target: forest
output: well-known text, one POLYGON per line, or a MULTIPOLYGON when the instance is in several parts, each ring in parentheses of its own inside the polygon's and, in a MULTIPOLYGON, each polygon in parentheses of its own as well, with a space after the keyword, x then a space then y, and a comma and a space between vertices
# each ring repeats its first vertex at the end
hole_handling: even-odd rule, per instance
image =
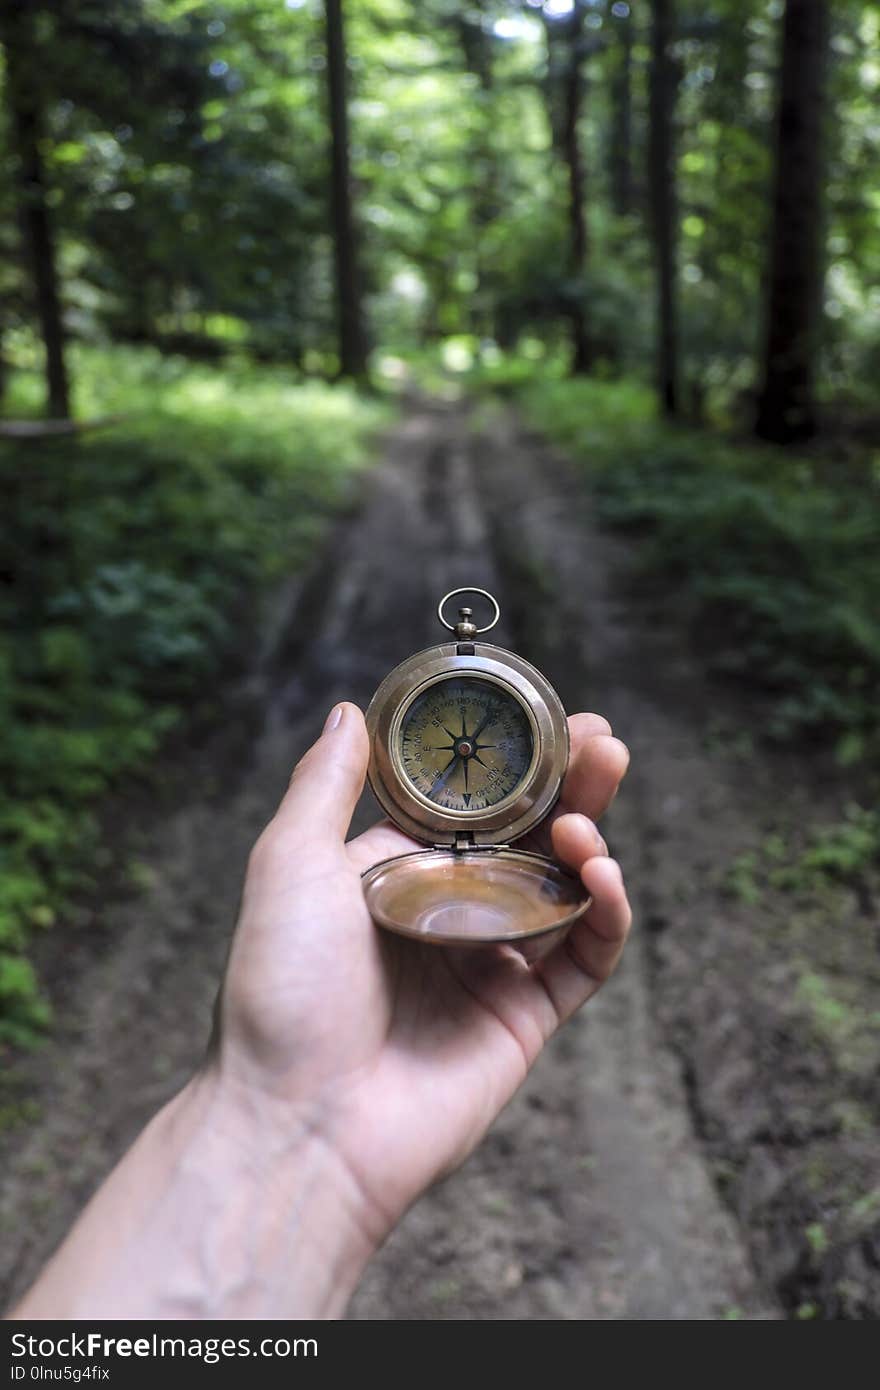
POLYGON ((68 416, 77 381, 65 345, 113 341, 214 360, 236 354, 323 378, 387 373, 389 355, 423 353, 441 344, 487 363, 517 351, 529 362, 567 351, 573 373, 654 375, 667 414, 734 420, 777 443, 810 437, 825 417, 868 410, 876 363, 876 10, 860 3, 790 6, 779 64, 781 6, 714 3, 675 12, 672 5, 378 3, 327 14, 307 3, 206 6, 187 3, 67 4, 5 6, 5 147, 3 331, 6 373, 44 361, 47 411, 56 419, 68 416))
MULTIPOLYGON (((563 567, 527 543, 536 511, 578 493, 610 550, 604 576, 627 621, 643 625, 656 701, 678 700, 664 666, 689 661, 708 691, 680 678, 709 769, 733 766, 754 831, 703 846, 700 912, 750 935, 767 902, 767 958, 744 955, 718 987, 755 1043, 748 1089, 753 1099, 785 1074, 776 1113, 738 1126, 740 1091, 716 1095, 700 1048, 723 1008, 709 992, 699 1007, 682 997, 695 964, 666 924, 679 900, 646 911, 657 1024, 681 1064, 713 1180, 779 1317, 877 1318, 880 1194, 870 1156, 878 1136, 880 809, 880 3, 844 0, 2 0, 0 31, 0 1056, 0 1138, 41 1127, 27 1097, 27 1062, 65 1028, 65 942, 87 965, 102 934, 100 900, 147 898, 164 870, 138 848, 187 748, 209 749, 231 716, 224 691, 246 679, 279 591, 315 568, 339 525, 363 525, 364 490, 405 423, 428 411, 440 456, 459 434, 524 635, 530 590, 550 610, 561 597, 563 567), (520 505, 504 439, 566 460, 568 482, 525 462, 520 505), (757 1178, 749 1165, 755 1144, 771 1155, 757 1178)), ((590 667, 572 696, 602 710, 603 673, 590 667)), ((390 549, 374 585, 405 588, 390 549)), ((454 487, 427 454, 427 497, 454 487)), ((336 639, 356 649, 357 613, 336 639)), ((754 1315, 729 1300, 717 1317, 754 1315)))

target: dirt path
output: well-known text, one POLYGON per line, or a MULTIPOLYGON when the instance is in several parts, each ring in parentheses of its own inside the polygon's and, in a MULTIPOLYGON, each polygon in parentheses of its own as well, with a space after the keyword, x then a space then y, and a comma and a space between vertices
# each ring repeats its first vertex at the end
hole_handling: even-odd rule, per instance
MULTIPOLYGON (((248 849, 277 801, 293 762, 338 697, 365 704, 383 674, 408 652, 440 639, 433 612, 440 593, 469 582, 496 591, 506 614, 496 640, 516 647, 547 671, 570 708, 603 710, 633 750, 633 771, 607 823, 609 836, 633 883, 637 921, 654 921, 673 906, 682 877, 708 852, 706 818, 724 812, 726 792, 684 720, 662 713, 645 679, 636 637, 609 597, 605 554, 563 465, 502 415, 476 435, 456 408, 437 405, 413 411, 391 436, 383 462, 368 479, 362 511, 341 523, 317 571, 283 595, 249 682, 249 696, 265 713, 244 766, 218 792, 184 805, 151 831, 137 853, 151 888, 133 901, 108 903, 99 947, 73 942, 51 1045, 20 1064, 16 1084, 39 1105, 35 1118, 0 1135, 0 1301, 22 1289, 108 1167, 152 1111, 184 1080, 202 1048, 248 849), (677 853, 672 874, 658 869, 671 833, 677 853), (691 794, 685 825, 679 791, 684 774, 691 794)), ((641 933, 613 985, 548 1050, 527 1085, 469 1164, 414 1208, 372 1267, 351 1309, 360 1318, 471 1318, 705 1319, 779 1316, 755 1280, 735 1223, 717 1195, 692 1118, 687 1085, 654 1017, 649 937, 641 933)), ((194 775, 216 783, 220 743, 194 759, 194 775)), ((366 800, 358 815, 359 828, 374 815, 366 800)))

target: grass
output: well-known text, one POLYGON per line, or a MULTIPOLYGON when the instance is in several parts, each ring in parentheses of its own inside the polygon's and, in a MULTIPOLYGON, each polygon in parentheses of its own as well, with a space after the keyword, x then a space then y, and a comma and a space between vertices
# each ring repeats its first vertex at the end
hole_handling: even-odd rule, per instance
MULTIPOLYGON (((153 759, 167 733, 213 690, 214 679, 247 642, 261 590, 305 561, 332 513, 348 500, 353 475, 367 458, 371 434, 385 418, 385 408, 344 388, 292 381, 279 371, 196 366, 149 351, 81 349, 73 355, 77 413, 82 419, 124 412, 121 424, 73 438, 0 444, 0 620, 0 785, 0 1041, 27 1043, 49 1018, 27 950, 34 934, 53 927, 73 895, 93 886, 103 855, 96 806, 101 795, 153 759)), ((36 413, 39 383, 27 370, 13 376, 7 411, 13 418, 36 413)))
POLYGON ((652 392, 634 383, 579 381, 543 377, 522 385, 518 395, 533 423, 581 462, 592 484, 603 522, 632 537, 638 574, 683 614, 709 663, 720 672, 765 693, 767 735, 778 740, 831 739, 843 764, 880 758, 880 459, 835 466, 822 457, 764 448, 705 431, 673 427, 657 419, 652 392))
POLYGON ((728 868, 724 885, 727 892, 747 906, 756 905, 768 887, 797 896, 812 898, 829 886, 856 882, 880 863, 880 813, 852 803, 845 808, 840 820, 809 828, 802 845, 792 848, 787 839, 777 834, 765 834, 758 849, 746 851, 734 859, 728 868))

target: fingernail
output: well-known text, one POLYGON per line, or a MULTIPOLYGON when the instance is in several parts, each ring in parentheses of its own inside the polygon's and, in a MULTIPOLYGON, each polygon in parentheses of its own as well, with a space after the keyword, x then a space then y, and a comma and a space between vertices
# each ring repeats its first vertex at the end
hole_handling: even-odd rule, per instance
POLYGON ((323 732, 325 733, 331 731, 337 727, 342 719, 343 711, 343 704, 337 704, 330 711, 325 722, 323 732))

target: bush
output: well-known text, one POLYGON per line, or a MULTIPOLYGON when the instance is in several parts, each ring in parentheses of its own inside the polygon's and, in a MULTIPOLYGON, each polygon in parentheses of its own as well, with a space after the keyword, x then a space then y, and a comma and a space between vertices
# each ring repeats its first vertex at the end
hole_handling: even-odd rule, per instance
MULTIPOLYGON (((242 645, 240 633, 253 629, 252 608, 263 585, 303 562, 330 512, 346 500, 353 471, 364 461, 368 436, 383 417, 382 408, 343 388, 291 383, 281 373, 231 367, 221 371, 136 350, 79 351, 75 365, 81 415, 129 412, 117 427, 53 442, 0 443, 0 551, 5 556, 0 586, 0 784, 0 1038, 20 1042, 46 1021, 46 1009, 25 953, 31 933, 51 926, 72 894, 87 887, 100 844, 95 799, 150 759, 196 695, 242 645)), ((27 407, 32 383, 25 376, 14 382, 13 413, 27 407)))
POLYGON ((729 441, 717 435, 672 427, 657 420, 651 394, 639 385, 544 379, 529 383, 521 397, 533 422, 582 461, 593 483, 601 518, 637 538, 636 569, 653 582, 663 578, 711 663, 718 669, 763 690, 769 697, 767 733, 780 739, 819 734, 833 738, 844 762, 880 751, 880 625, 880 530, 878 474, 867 465, 834 477, 827 461, 729 441))

